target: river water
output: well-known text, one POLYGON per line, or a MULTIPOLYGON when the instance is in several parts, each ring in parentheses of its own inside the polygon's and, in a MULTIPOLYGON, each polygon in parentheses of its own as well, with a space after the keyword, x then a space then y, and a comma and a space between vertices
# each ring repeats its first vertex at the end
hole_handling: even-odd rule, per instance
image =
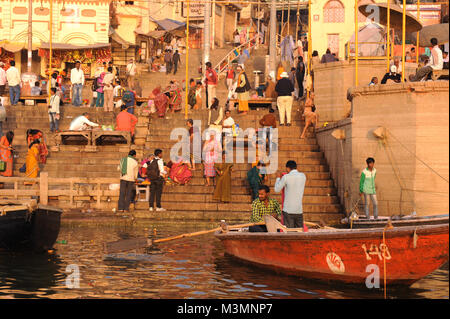
MULTIPOLYGON (((175 298, 252 298, 256 299, 275 298, 329 298, 333 299, 350 298, 383 298, 383 291, 379 289, 361 289, 344 285, 313 282, 294 277, 281 275, 249 265, 244 264, 225 254, 221 243, 211 234, 159 244, 157 249, 147 252, 141 251, 107 255, 103 254, 103 243, 124 238, 142 236, 155 230, 158 238, 217 227, 216 223, 155 223, 129 225, 106 226, 99 224, 66 224, 62 226, 58 240, 66 242, 56 244, 53 253, 41 255, 19 252, 0 252, 0 298, 175 298), (73 287, 77 281, 71 279, 79 269, 79 288, 73 287)), ((399 289, 387 289, 388 298, 449 298, 449 273, 447 264, 410 287, 399 289)))

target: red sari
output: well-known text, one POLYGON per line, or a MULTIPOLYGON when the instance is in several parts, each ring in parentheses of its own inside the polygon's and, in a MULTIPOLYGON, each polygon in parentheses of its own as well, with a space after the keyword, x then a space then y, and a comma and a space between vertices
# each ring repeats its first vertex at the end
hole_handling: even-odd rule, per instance
POLYGON ((153 89, 152 93, 154 97, 154 103, 159 117, 164 117, 165 115, 169 99, 165 94, 161 92, 161 88, 160 87, 153 89))

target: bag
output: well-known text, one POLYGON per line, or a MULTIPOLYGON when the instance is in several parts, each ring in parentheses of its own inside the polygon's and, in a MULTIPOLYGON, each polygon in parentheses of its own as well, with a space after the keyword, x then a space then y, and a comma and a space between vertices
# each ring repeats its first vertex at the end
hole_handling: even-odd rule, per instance
POLYGON ((148 165, 147 170, 147 176, 151 181, 154 180, 158 180, 160 177, 160 172, 158 164, 159 159, 155 159, 148 165))
POLYGON ((92 84, 92 91, 95 91, 99 88, 98 81, 99 78, 97 78, 99 77, 95 78, 92 84))
POLYGON ((133 97, 132 96, 132 92, 128 91, 127 91, 123 93, 122 100, 124 103, 128 103, 132 102, 133 97))
POLYGON ((0 172, 5 172, 6 170, 6 162, 0 160, 0 172))

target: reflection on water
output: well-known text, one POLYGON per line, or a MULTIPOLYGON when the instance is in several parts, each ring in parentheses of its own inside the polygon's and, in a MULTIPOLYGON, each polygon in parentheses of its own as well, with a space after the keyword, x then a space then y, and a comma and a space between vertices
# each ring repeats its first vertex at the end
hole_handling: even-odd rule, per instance
MULTIPOLYGON (((26 253, 12 253, 0 252, 0 298, 253 298, 257 299, 276 298, 383 298, 383 291, 377 290, 361 289, 335 283, 331 284, 309 281, 294 277, 281 275, 240 262, 225 254, 221 243, 211 235, 188 238, 161 244, 155 249, 147 251, 128 252, 105 255, 103 251, 103 243, 114 240, 140 236, 150 233, 156 228, 158 238, 210 228, 217 225, 207 224, 156 223, 133 227, 117 226, 112 227, 98 226, 63 226, 58 240, 66 240, 68 244, 56 244, 54 255, 37 255, 26 253), (78 265, 80 273, 80 287, 72 289, 66 288, 66 278, 72 271, 66 271, 68 265, 78 265)), ((449 298, 448 264, 408 288, 396 289, 388 289, 388 297, 393 298, 449 298)))

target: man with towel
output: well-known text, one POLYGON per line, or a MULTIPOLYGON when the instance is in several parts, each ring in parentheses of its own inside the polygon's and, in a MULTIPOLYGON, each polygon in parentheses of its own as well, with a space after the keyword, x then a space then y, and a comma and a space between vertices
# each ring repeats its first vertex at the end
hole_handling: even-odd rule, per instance
POLYGON ((125 212, 129 211, 129 206, 133 199, 132 196, 136 179, 138 175, 138 163, 136 159, 136 150, 131 150, 128 154, 128 156, 121 159, 118 169, 121 173, 120 184, 120 192, 119 197, 118 208, 119 212, 125 212))

